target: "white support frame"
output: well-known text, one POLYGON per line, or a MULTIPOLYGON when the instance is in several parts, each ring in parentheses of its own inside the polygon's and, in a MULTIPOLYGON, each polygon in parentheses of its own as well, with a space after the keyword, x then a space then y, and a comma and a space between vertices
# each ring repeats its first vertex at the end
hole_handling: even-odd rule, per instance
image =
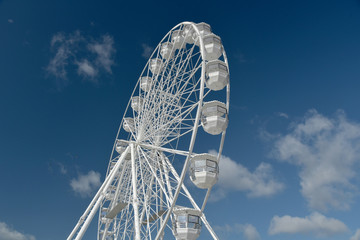
POLYGON ((67 240, 72 240, 75 235, 76 235, 75 240, 80 240, 83 236, 88 227, 102 200, 111 182, 114 178, 115 176, 126 156, 129 151, 129 147, 127 147, 125 151, 124 151, 107 178, 105 180, 89 205, 68 237, 67 240), (77 232, 80 227, 80 229, 78 233, 77 232))

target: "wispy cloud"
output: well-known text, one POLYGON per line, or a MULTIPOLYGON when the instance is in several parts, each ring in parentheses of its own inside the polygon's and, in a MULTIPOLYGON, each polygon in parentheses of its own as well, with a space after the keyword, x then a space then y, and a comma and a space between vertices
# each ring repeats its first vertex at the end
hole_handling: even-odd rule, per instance
POLYGON ((52 174, 55 171, 57 171, 61 173, 62 175, 66 175, 68 172, 67 168, 62 162, 58 162, 58 161, 53 160, 49 162, 48 163, 48 169, 52 174))
POLYGON ((75 178, 71 180, 70 185, 75 193, 80 194, 80 196, 84 197, 88 197, 92 195, 95 190, 101 185, 100 178, 100 173, 94 171, 90 171, 86 174, 79 174, 78 178, 75 178))
POLYGON ((328 218, 321 214, 316 212, 304 218, 294 217, 287 215, 281 217, 277 216, 274 216, 271 221, 269 229, 269 235, 282 234, 310 234, 319 237, 326 237, 347 232, 348 230, 347 226, 342 222, 336 219, 332 218, 328 218))
POLYGON ((21 233, 18 231, 12 228, 5 223, 4 222, 0 222, 0 240, 34 240, 36 239, 34 236, 26 234, 21 233))
MULTIPOLYGON (((229 192, 236 191, 241 191, 246 192, 248 197, 264 197, 273 195, 279 192, 284 188, 284 184, 275 179, 271 165, 267 163, 262 163, 252 172, 242 165, 236 162, 230 158, 222 155, 219 165, 220 171, 219 180, 215 187, 212 195, 211 196, 211 201, 216 201, 221 199, 225 197, 229 192)), ((217 153, 214 149, 209 152, 214 155, 217 155, 217 153)))
POLYGON ((360 229, 357 229, 357 230, 354 235, 349 239, 351 240, 360 240, 360 229))
POLYGON ((93 64, 86 59, 83 60, 79 62, 76 62, 76 64, 78 67, 77 73, 82 76, 87 77, 93 81, 96 82, 98 81, 95 78, 98 72, 96 68, 93 65, 93 64))
POLYGON ((8 19, 8 23, 11 23, 9 24, 14 23, 14 20, 12 19, 8 19))
POLYGON ((352 182, 358 171, 357 165, 360 161, 360 126, 358 123, 350 122, 342 111, 339 111, 334 118, 328 118, 320 114, 314 110, 310 110, 301 122, 292 123, 288 134, 282 135, 275 141, 272 156, 281 161, 285 161, 300 167, 301 191, 302 194, 308 202, 310 207, 317 210, 325 211, 329 208, 344 209, 348 209, 357 190, 357 187, 352 182))
POLYGON ((141 45, 143 50, 142 55, 143 58, 148 59, 151 55, 153 51, 154 48, 149 45, 145 43, 142 43, 141 45))
POLYGON ((222 234, 222 239, 226 239, 226 238, 234 235, 237 236, 240 234, 242 234, 245 240, 259 240, 261 239, 260 235, 257 230, 253 225, 249 224, 242 224, 236 223, 232 225, 225 224, 227 225, 219 226, 215 226, 214 228, 222 234))
POLYGON ((79 31, 74 32, 69 34, 63 33, 58 33, 54 34, 50 42, 51 51, 52 51, 54 55, 50 60, 46 70, 48 74, 55 77, 57 81, 57 88, 60 90, 67 86, 70 82, 68 75, 69 71, 74 67, 77 68, 77 74, 86 80, 95 83, 99 82, 96 78, 102 69, 107 73, 111 74, 114 63, 114 55, 116 51, 114 47, 114 39, 109 35, 103 35, 99 40, 95 40, 91 37, 85 36, 79 31))
POLYGON ((57 80, 58 89, 61 89, 67 85, 68 85, 67 73, 67 69, 68 65, 73 63, 74 59, 76 59, 76 54, 75 56, 76 51, 79 47, 79 42, 85 41, 79 31, 75 31, 74 33, 68 34, 61 33, 57 33, 52 37, 50 45, 51 46, 51 50, 55 55, 51 58, 49 63, 46 69, 49 74, 55 76, 57 80))
POLYGON ((282 118, 288 119, 289 117, 289 115, 285 113, 281 112, 279 112, 276 114, 280 117, 284 117, 282 118))
POLYGON ((101 41, 95 41, 92 43, 88 44, 88 48, 91 52, 96 54, 96 58, 95 62, 98 67, 103 67, 108 73, 112 73, 112 72, 111 68, 114 63, 113 56, 115 52, 114 43, 114 42, 113 38, 109 35, 103 35, 101 41))

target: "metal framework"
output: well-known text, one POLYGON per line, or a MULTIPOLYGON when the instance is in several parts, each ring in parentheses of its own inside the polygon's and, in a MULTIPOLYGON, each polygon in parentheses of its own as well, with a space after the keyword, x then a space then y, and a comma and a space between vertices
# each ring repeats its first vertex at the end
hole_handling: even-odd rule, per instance
MULTIPOLYGON (((204 101, 219 100, 226 103, 227 113, 229 109, 229 100, 230 86, 228 82, 223 91, 213 91, 206 86, 206 51, 203 40, 203 34, 196 23, 188 22, 183 22, 171 29, 160 42, 149 59, 133 91, 115 140, 105 180, 93 199, 66 240, 81 240, 95 214, 99 211, 97 240, 115 239, 119 240, 132 239, 138 240, 149 239, 171 239, 174 207, 178 204, 202 211, 201 220, 213 239, 219 239, 207 220, 204 211, 212 188, 201 190, 189 185, 185 180, 191 157, 195 154, 196 148, 200 141, 196 139, 202 123, 201 118, 201 112, 204 101), (165 43, 173 43, 172 47, 166 56, 161 50, 165 43), (117 151, 117 144, 121 138, 125 148, 121 151, 117 151), (183 35, 176 39, 176 35, 180 30, 183 35), (132 122, 126 122, 126 117, 132 117, 132 122), (196 198, 192 197, 191 191, 197 192, 196 198), (122 130, 127 123, 129 132, 122 130), (158 63, 152 59, 162 59, 158 63), (145 86, 143 80, 147 80, 145 86)), ((218 142, 218 160, 222 152, 225 135, 225 130, 219 136, 209 136, 213 142, 218 142)), ((222 46, 222 54, 219 59, 228 64, 224 48, 222 46)))

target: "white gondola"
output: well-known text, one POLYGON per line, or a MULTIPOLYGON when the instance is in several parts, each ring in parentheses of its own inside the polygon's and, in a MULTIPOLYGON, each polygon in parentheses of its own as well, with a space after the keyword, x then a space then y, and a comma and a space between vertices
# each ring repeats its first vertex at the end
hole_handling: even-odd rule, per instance
MULTIPOLYGON (((117 141, 115 145, 115 150, 121 155, 126 149, 128 147, 128 143, 122 140, 117 140, 117 141)), ((129 151, 125 158, 125 160, 131 160, 131 152, 129 151)), ((112 171, 112 169, 115 165, 117 161, 118 160, 111 162, 110 168, 112 171)))
POLYGON ((225 104, 216 100, 215 101, 205 102, 202 108, 202 120, 201 118, 203 128, 206 132, 213 135, 217 135, 221 133, 225 130, 226 130, 228 124, 228 120, 227 109, 225 104))
POLYGON ((166 42, 162 44, 160 48, 160 53, 162 57, 163 58, 167 60, 172 59, 174 55, 175 49, 172 43, 168 42, 166 42))
POLYGON ((141 110, 142 108, 143 102, 143 98, 142 98, 138 96, 134 96, 133 98, 132 96, 131 102, 131 106, 133 110, 137 112, 141 110))
MULTIPOLYGON (((203 22, 196 24, 196 25, 200 33, 200 35, 203 39, 203 37, 212 33, 211 30, 211 28, 209 24, 203 22)), ((195 31, 193 34, 193 39, 196 45, 199 46, 200 40, 199 42, 198 37, 195 31)))
POLYGON ((134 132, 135 128, 135 126, 133 118, 124 118, 123 125, 123 129, 127 132, 134 132))
POLYGON ((175 236, 177 240, 195 240, 199 237, 201 230, 201 222, 200 218, 201 214, 201 211, 194 209, 184 207, 176 206, 175 205, 173 212, 175 216, 175 219, 173 229, 174 236, 175 236))
POLYGON ((203 37, 207 35, 212 33, 211 30, 211 29, 210 25, 204 22, 203 22, 196 24, 196 25, 199 31, 201 36, 203 37))
POLYGON ((205 60, 209 61, 217 59, 222 55, 222 51, 223 49, 220 37, 214 34, 211 34, 204 36, 203 39, 205 50, 205 60))
POLYGON ((141 77, 140 82, 140 87, 143 91, 147 92, 151 89, 152 83, 152 78, 147 76, 143 77, 141 77))
POLYGON ((229 74, 228 69, 226 65, 223 61, 219 60, 212 60, 214 61, 209 61, 206 65, 206 86, 212 90, 216 91, 221 90, 228 84, 229 80, 229 74))
POLYGON ((156 75, 161 73, 163 69, 164 65, 162 60, 159 58, 153 58, 155 59, 151 59, 150 62, 149 67, 151 72, 156 75))
POLYGON ((195 32, 192 26, 189 25, 185 27, 183 31, 184 41, 189 44, 193 44, 194 42, 194 32, 195 32))
POLYGON ((211 187, 217 182, 219 173, 218 161, 216 156, 209 154, 198 154, 191 158, 190 173, 190 178, 193 183, 198 187, 202 189, 207 189, 211 187))
POLYGON ((185 46, 184 38, 183 33, 183 31, 181 30, 174 30, 172 33, 171 37, 171 41, 175 49, 177 49, 184 48, 185 46))
POLYGON ((120 154, 125 151, 128 145, 128 143, 122 140, 117 140, 115 146, 115 150, 120 154))

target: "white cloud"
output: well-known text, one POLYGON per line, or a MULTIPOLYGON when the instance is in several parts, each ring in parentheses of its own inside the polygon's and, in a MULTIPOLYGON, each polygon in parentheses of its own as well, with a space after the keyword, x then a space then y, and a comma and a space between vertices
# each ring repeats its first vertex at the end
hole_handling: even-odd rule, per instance
POLYGON ((100 178, 100 173, 93 171, 89 171, 88 174, 84 175, 80 174, 77 179, 72 179, 70 183, 71 187, 72 187, 73 191, 79 194, 83 197, 91 196, 94 191, 101 185, 100 178))
POLYGON ((356 233, 349 239, 351 240, 360 240, 360 229, 357 229, 356 233))
POLYGON ((271 221, 269 229, 269 235, 282 234, 284 233, 289 234, 309 234, 314 235, 318 237, 322 237, 331 236, 347 232, 348 230, 347 226, 342 222, 336 219, 332 218, 328 218, 321 214, 316 212, 304 218, 296 217, 286 215, 281 217, 277 216, 274 216, 271 221))
MULTIPOLYGON (((266 163, 262 163, 256 168, 254 172, 251 172, 246 168, 228 157, 222 155, 219 165, 220 171, 219 180, 211 197, 211 201, 216 201, 221 199, 225 197, 228 192, 235 191, 242 191, 247 192, 247 196, 252 197, 259 197, 270 196, 275 194, 280 191, 284 188, 284 184, 276 180, 273 175, 273 171, 271 165, 266 163)), ((217 152, 211 149, 210 153, 217 156, 217 152)))
POLYGON ((280 160, 294 164, 300 167, 301 191, 302 195, 306 198, 311 208, 319 210, 326 211, 329 207, 340 209, 348 209, 352 200, 353 196, 357 190, 352 181, 356 175, 356 163, 359 163, 360 157, 360 125, 347 120, 344 113, 340 111, 337 113, 335 118, 330 119, 320 114, 314 110, 310 110, 301 123, 293 123, 289 134, 282 136, 276 141, 272 156, 280 160))
POLYGON ((14 23, 14 20, 12 19, 8 19, 9 24, 10 23, 14 23))
MULTIPOLYGON (((243 234, 245 240, 259 240, 261 239, 260 235, 257 230, 253 225, 249 224, 240 224, 236 223, 233 225, 229 225, 227 224, 223 226, 215 226, 215 229, 227 235, 231 235, 235 234, 238 235, 239 233, 243 234)), ((226 238, 224 235, 222 238, 226 238)))
POLYGON ((141 45, 143 49, 142 56, 143 57, 146 59, 148 59, 151 55, 153 51, 154 48, 150 46, 147 44, 144 43, 142 44, 141 45))
POLYGON ((113 58, 116 50, 113 45, 114 41, 112 37, 108 35, 103 35, 99 41, 94 40, 90 37, 87 37, 81 34, 80 31, 76 31, 70 34, 60 33, 55 33, 50 42, 51 50, 55 55, 50 60, 46 69, 48 74, 54 76, 57 80, 58 89, 60 90, 69 84, 68 73, 69 69, 74 66, 77 67, 77 74, 84 77, 85 80, 89 80, 91 82, 97 83, 96 77, 102 68, 108 73, 112 73, 111 67, 115 64, 113 58), (77 59, 84 59, 80 61, 77 59))
POLYGON ((57 82, 59 90, 68 84, 67 75, 67 66, 72 63, 75 57, 75 53, 79 43, 85 39, 82 36, 79 31, 75 31, 74 33, 67 35, 63 33, 57 33, 52 37, 51 42, 51 51, 55 52, 55 56, 51 59, 46 69, 48 73, 54 76, 59 80, 57 82))
POLYGON ((250 224, 247 224, 243 226, 243 233, 246 240, 259 240, 261 239, 259 234, 254 226, 250 224))
POLYGON ((78 65, 78 74, 83 76, 85 77, 89 77, 90 80, 97 82, 95 78, 98 72, 90 62, 86 59, 85 59, 80 62, 75 63, 78 65))
POLYGON ((284 117, 282 118, 288 119, 289 118, 288 114, 281 112, 279 112, 277 113, 279 117, 284 117))
POLYGON ((104 35, 102 38, 102 41, 99 42, 95 41, 94 43, 88 44, 88 46, 89 50, 97 55, 96 60, 96 62, 97 66, 102 67, 109 73, 113 73, 112 72, 111 68, 114 63, 113 58, 114 52, 115 54, 115 49, 113 45, 114 41, 112 37, 108 35, 104 35))
POLYGON ((0 222, 0 240, 35 240, 35 237, 31 235, 21 233, 9 227, 6 223, 2 222, 0 222))

